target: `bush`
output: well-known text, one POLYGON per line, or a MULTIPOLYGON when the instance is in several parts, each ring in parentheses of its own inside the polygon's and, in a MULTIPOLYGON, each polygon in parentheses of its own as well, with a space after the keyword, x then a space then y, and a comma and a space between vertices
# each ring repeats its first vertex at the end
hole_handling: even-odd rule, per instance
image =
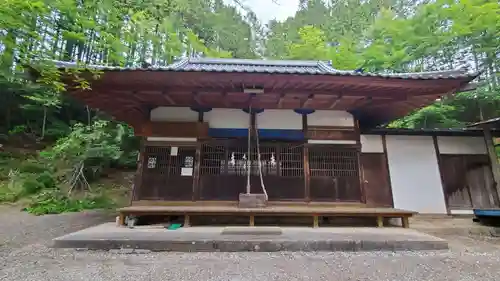
POLYGON ((48 171, 48 168, 44 163, 33 160, 29 160, 25 161, 20 165, 19 170, 22 173, 34 173, 32 174, 42 173, 48 171))
POLYGON ((11 203, 15 202, 19 199, 20 195, 18 192, 11 191, 7 190, 8 191, 0 191, 0 203, 5 202, 7 202, 11 203))
POLYGON ((29 206, 24 210, 35 215, 56 214, 67 212, 76 212, 89 209, 105 209, 114 207, 114 202, 104 195, 90 195, 80 199, 70 198, 58 190, 48 190, 40 193, 33 199, 29 206))
POLYGON ((139 151, 137 150, 133 151, 131 151, 124 153, 123 154, 118 160, 116 164, 117 167, 122 168, 133 169, 137 167, 137 160, 139 151))
POLYGON ((23 195, 31 195, 36 193, 40 191, 44 188, 44 185, 37 181, 36 179, 32 178, 27 178, 29 179, 25 179, 22 183, 23 195))
POLYGON ((50 189, 52 189, 56 187, 56 182, 53 176, 50 172, 46 171, 42 173, 37 175, 36 177, 36 181, 42 185, 43 185, 43 188, 50 189))

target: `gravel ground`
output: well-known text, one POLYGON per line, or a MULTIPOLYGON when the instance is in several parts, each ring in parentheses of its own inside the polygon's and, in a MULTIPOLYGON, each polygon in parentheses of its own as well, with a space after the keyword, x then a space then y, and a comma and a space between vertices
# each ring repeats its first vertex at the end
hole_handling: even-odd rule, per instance
POLYGON ((155 280, 218 280, 258 281, 273 280, 287 281, 292 280, 368 280, 372 281, 391 280, 426 280, 500 280, 500 243, 494 240, 447 236, 453 248, 449 251, 421 252, 323 253, 156 253, 128 254, 112 252, 97 252, 69 250, 55 250, 48 247, 51 238, 98 223, 110 217, 99 213, 71 214, 37 217, 13 211, 5 211, 0 208, 0 240, 2 244, 0 252, 0 280, 18 281, 39 280, 93 280, 129 280, 134 281, 155 280))

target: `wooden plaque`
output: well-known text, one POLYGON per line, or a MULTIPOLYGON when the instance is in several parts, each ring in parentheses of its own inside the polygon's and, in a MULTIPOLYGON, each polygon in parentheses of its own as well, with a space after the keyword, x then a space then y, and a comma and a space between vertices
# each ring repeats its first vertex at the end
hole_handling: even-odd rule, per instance
POLYGON ((143 136, 160 137, 175 137, 198 138, 208 138, 208 123, 198 122, 152 122, 154 121, 145 123, 142 127, 140 131, 135 134, 138 135, 143 136))
POLYGON ((350 127, 318 127, 312 126, 308 128, 306 136, 308 139, 319 140, 359 140, 359 135, 355 129, 350 127))

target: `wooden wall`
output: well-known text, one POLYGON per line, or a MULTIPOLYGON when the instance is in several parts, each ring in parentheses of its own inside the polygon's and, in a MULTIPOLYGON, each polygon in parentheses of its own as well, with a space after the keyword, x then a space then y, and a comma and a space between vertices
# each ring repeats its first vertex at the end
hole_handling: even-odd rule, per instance
POLYGON ((362 146, 361 151, 362 182, 366 198, 366 205, 374 207, 393 207, 393 200, 386 154, 386 149, 385 136, 377 135, 361 135, 360 138, 362 146))
POLYGON ((366 205, 374 207, 393 207, 392 193, 390 185, 389 173, 388 173, 386 156, 382 153, 363 153, 361 156, 361 161, 363 177, 363 183, 366 196, 366 205))
POLYGON ((447 205, 449 210, 456 210, 476 208, 490 208, 496 206, 496 192, 494 192, 493 179, 489 163, 489 159, 487 155, 459 155, 441 154, 440 167, 443 179, 443 186, 447 205))
POLYGON ((486 145, 483 137, 439 136, 435 137, 435 147, 439 154, 439 165, 442 179, 442 183, 444 194, 444 199, 449 213, 454 214, 466 214, 465 210, 470 210, 474 208, 484 208, 499 207, 498 195, 494 186, 494 182, 489 158, 487 155, 486 145))

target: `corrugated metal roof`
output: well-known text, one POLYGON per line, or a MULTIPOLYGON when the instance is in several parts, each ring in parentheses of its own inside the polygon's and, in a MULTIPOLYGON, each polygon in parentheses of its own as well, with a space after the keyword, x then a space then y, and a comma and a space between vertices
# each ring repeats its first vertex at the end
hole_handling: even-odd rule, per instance
MULTIPOLYGON (((187 72, 220 72, 243 73, 293 74, 322 75, 351 76, 379 77, 386 78, 409 79, 445 79, 468 78, 475 78, 479 73, 469 73, 463 70, 456 70, 410 73, 364 73, 357 71, 352 71, 338 70, 332 67, 330 62, 322 61, 288 60, 265 60, 243 59, 196 58, 189 58, 180 60, 168 66, 151 66, 142 68, 130 67, 120 67, 97 65, 87 65, 86 68, 91 69, 96 69, 104 71, 164 71, 187 72)), ((61 68, 72 68, 79 67, 75 62, 65 62, 57 61, 56 65, 61 68)))

